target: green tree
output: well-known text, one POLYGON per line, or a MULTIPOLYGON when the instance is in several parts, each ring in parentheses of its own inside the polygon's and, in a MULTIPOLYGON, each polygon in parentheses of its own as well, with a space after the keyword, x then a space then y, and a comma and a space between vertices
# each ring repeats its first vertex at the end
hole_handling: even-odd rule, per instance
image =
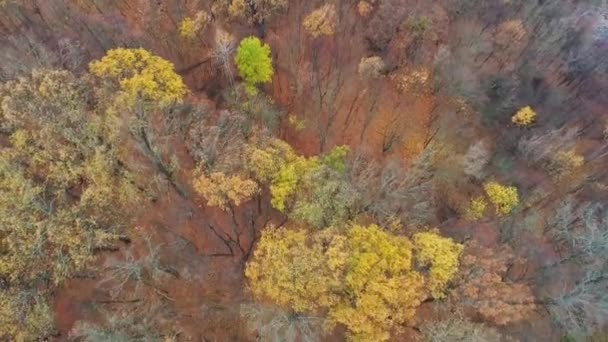
POLYGON ((293 210, 289 213, 289 217, 306 223, 319 229, 339 224, 355 216, 354 208, 359 200, 359 195, 352 185, 346 180, 344 176, 326 165, 322 165, 317 168, 305 174, 302 178, 300 189, 296 192, 293 210))
POLYGON ((272 138, 263 142, 263 146, 256 146, 252 145, 247 147, 245 167, 249 172, 253 174, 256 179, 262 183, 268 183, 275 178, 285 163, 293 161, 297 156, 289 144, 280 139, 272 138))
POLYGON ((271 81, 274 71, 273 72, 272 60, 270 54, 270 47, 266 44, 262 44, 258 38, 254 37, 248 37, 243 39, 239 45, 235 59, 235 60, 239 73, 244 80, 249 93, 255 93, 255 86, 260 83, 265 83, 271 81))
POLYGON ((292 208, 288 200, 293 200, 293 196, 296 192, 301 184, 303 178, 306 174, 319 167, 319 162, 317 157, 308 158, 301 156, 297 156, 293 160, 286 163, 281 167, 276 175, 272 180, 270 188, 272 196, 271 202, 274 208, 284 212, 292 208))
POLYGON ((339 173, 345 173, 347 166, 346 158, 350 151, 350 147, 343 145, 345 146, 336 146, 322 158, 322 163, 339 173))

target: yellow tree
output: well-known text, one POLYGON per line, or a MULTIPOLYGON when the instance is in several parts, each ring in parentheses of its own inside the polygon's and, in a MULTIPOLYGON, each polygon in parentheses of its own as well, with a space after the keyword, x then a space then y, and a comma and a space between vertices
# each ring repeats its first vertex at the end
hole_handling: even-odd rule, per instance
POLYGON ((519 203, 517 188, 513 186, 505 186, 500 184, 496 182, 488 182, 484 184, 484 189, 489 201, 494 205, 496 212, 498 216, 503 216, 510 213, 519 203))
POLYGON ((312 244, 308 231, 301 229, 276 228, 270 225, 263 232, 254 252, 253 257, 246 266, 245 274, 249 281, 251 292, 258 298, 266 298, 281 306, 286 307, 296 312, 313 312, 331 302, 332 273, 325 260, 323 249, 320 244, 312 244))
POLYGON ((407 323, 414 315, 421 302, 431 294, 437 297, 443 296, 445 288, 457 270, 461 246, 433 233, 422 233, 414 238, 417 245, 405 237, 393 235, 375 225, 363 226, 355 224, 344 229, 330 228, 312 233, 303 229, 271 228, 264 231, 251 260, 247 263, 246 272, 250 288, 256 298, 269 300, 297 313, 327 312, 326 326, 332 327, 340 323, 346 327, 349 341, 384 341, 389 339, 391 330, 407 323), (418 263, 421 267, 432 266, 427 277, 416 269, 418 263), (431 292, 424 286, 431 283, 431 292))
POLYGON ((262 183, 267 183, 276 177, 280 170, 286 163, 294 161, 296 158, 296 154, 288 143, 279 139, 272 138, 263 142, 263 146, 247 146, 245 167, 255 178, 262 183))
POLYGON ((298 187, 301 183, 302 179, 307 173, 312 171, 320 165, 317 157, 308 158, 301 156, 297 156, 297 157, 283 165, 273 179, 270 188, 272 196, 271 203, 273 207, 283 212, 287 210, 288 203, 286 203, 296 191, 298 187))
POLYGON ((416 258, 419 264, 423 266, 430 266, 428 281, 432 297, 439 299, 445 297, 446 288, 451 279, 453 279, 459 267, 459 260, 463 250, 463 246, 452 241, 451 239, 442 237, 434 232, 417 233, 413 237, 414 243, 416 250, 416 258))
POLYGON ((207 200, 207 205, 220 207, 222 210, 226 210, 229 204, 233 204, 236 206, 249 199, 259 191, 257 183, 249 179, 244 179, 237 175, 228 176, 220 172, 214 172, 209 175, 201 174, 194 182, 194 189, 207 200))
POLYGON ((175 73, 173 64, 162 58, 154 55, 142 48, 134 49, 117 48, 108 51, 104 57, 89 64, 89 69, 92 74, 118 86, 121 92, 120 100, 125 100, 127 104, 133 104, 136 100, 141 99, 162 105, 167 105, 171 103, 180 101, 188 91, 179 75, 175 73))
POLYGON ((235 62, 239 73, 245 82, 245 90, 250 95, 255 95, 256 91, 256 85, 262 83, 270 82, 274 73, 272 64, 271 51, 268 44, 264 44, 256 37, 251 36, 243 39, 238 46, 235 58, 235 62))
POLYGON ((325 5, 316 10, 312 11, 309 15, 304 18, 303 25, 306 30, 309 34, 315 38, 323 35, 330 36, 334 34, 336 29, 337 17, 335 5, 331 4, 325 4, 325 5))
POLYGON ((413 317, 416 309, 424 298, 424 278, 413 269, 413 245, 407 238, 391 235, 373 224, 367 227, 355 225, 347 231, 344 249, 345 260, 342 277, 344 283, 339 292, 339 300, 329 308, 329 324, 339 323, 347 326, 349 341, 384 341, 389 339, 391 329, 403 324, 413 317))

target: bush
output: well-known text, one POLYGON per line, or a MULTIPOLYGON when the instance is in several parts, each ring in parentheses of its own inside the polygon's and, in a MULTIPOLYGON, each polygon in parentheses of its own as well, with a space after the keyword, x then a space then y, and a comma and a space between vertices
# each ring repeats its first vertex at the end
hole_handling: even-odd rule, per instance
POLYGON ((537 115, 535 111, 529 106, 527 106, 522 108, 513 115, 511 119, 514 124, 521 127, 525 127, 531 125, 535 120, 537 115))
POLYGON ((465 174, 476 178, 477 179, 481 179, 484 174, 483 170, 489 161, 491 157, 491 151, 487 145, 484 141, 480 141, 470 146, 463 158, 463 169, 465 174))
POLYGON ((519 201, 518 197, 517 188, 510 186, 504 186, 496 182, 489 182, 484 184, 484 189, 489 200, 494 206, 498 216, 503 216, 509 213, 518 205, 519 201))
POLYGON ((370 56, 372 57, 362 58, 358 67, 358 72, 361 77, 365 79, 369 79, 378 78, 382 76, 386 70, 386 65, 382 58, 378 56, 370 56))
POLYGON ((581 155, 576 152, 574 148, 569 150, 557 152, 555 156, 550 160, 548 167, 550 174, 559 180, 574 174, 583 166, 585 162, 585 158, 581 155))
POLYGON ((195 15, 194 19, 190 18, 185 18, 181 21, 179 26, 178 31, 180 38, 188 40, 194 39, 200 31, 206 27, 211 19, 208 13, 204 11, 200 11, 195 15))
POLYGON ((459 312, 452 314, 447 318, 439 321, 427 322, 421 327, 421 332, 424 337, 424 341, 431 342, 450 342, 454 341, 471 342, 499 342, 503 341, 501 334, 496 330, 481 323, 477 323, 472 321, 459 312))
POLYGON ((486 199, 481 196, 471 200, 469 207, 465 211, 465 219, 471 221, 475 221, 483 217, 485 213, 487 205, 486 199))

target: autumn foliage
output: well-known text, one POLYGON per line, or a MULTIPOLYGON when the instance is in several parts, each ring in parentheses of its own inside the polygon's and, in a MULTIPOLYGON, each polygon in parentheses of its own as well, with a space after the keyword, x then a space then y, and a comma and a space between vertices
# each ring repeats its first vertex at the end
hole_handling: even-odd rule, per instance
POLYGON ((202 174, 195 180, 194 185, 195 190, 203 196, 207 201, 207 205, 220 207, 225 210, 229 204, 237 206, 252 197, 258 190, 257 183, 248 179, 244 179, 237 175, 228 176, 220 172, 214 172, 209 175, 202 174))
POLYGON ((270 227, 264 231, 251 261, 247 264, 246 273, 251 290, 256 297, 269 299, 296 312, 313 313, 327 309, 327 326, 338 324, 346 326, 350 341, 383 341, 389 339, 391 329, 397 328, 411 319, 422 301, 429 296, 440 298, 444 296, 445 287, 457 271, 462 246, 431 232, 416 234, 412 240, 386 232, 376 225, 363 226, 355 224, 344 229, 328 229, 314 233, 301 229, 278 228, 270 227), (417 267, 431 266, 428 273, 417 267))
POLYGON ((303 25, 306 30, 311 36, 315 38, 321 36, 332 36, 335 32, 337 18, 335 6, 332 4, 326 4, 318 9, 310 13, 303 21, 303 25))
POLYGON ((503 216, 510 213, 519 203, 518 193, 516 188, 512 186, 505 186, 500 184, 496 182, 489 182, 484 184, 484 189, 490 203, 494 205, 496 212, 498 216, 503 216))
POLYGON ((91 62, 89 66, 91 74, 116 84, 121 91, 121 98, 128 103, 133 103, 138 99, 157 102, 163 105, 181 101, 187 90, 180 76, 175 73, 173 64, 143 49, 133 49, 117 48, 108 51, 106 55, 99 60, 91 62))
POLYGON ((481 246, 475 242, 467 244, 462 260, 462 265, 457 277, 457 284, 456 289, 452 294, 453 300, 466 308, 472 309, 479 313, 485 319, 498 325, 503 325, 522 320, 526 318, 536 310, 535 298, 531 288, 524 283, 510 281, 506 278, 509 266, 516 263, 520 264, 524 261, 516 257, 508 246, 502 246, 496 250, 481 246))
POLYGON ((512 116, 512 122, 516 125, 522 127, 528 126, 532 124, 536 119, 537 114, 536 113, 530 106, 527 106, 522 108, 518 111, 512 116))

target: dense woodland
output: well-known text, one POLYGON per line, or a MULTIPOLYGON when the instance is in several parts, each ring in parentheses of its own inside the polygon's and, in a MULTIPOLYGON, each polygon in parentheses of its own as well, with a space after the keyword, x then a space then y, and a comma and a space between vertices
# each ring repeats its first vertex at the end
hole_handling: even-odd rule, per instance
POLYGON ((605 341, 608 336, 608 63, 608 3, 599 0, 0 0, 0 341, 358 341, 496 342, 501 341, 605 341))

